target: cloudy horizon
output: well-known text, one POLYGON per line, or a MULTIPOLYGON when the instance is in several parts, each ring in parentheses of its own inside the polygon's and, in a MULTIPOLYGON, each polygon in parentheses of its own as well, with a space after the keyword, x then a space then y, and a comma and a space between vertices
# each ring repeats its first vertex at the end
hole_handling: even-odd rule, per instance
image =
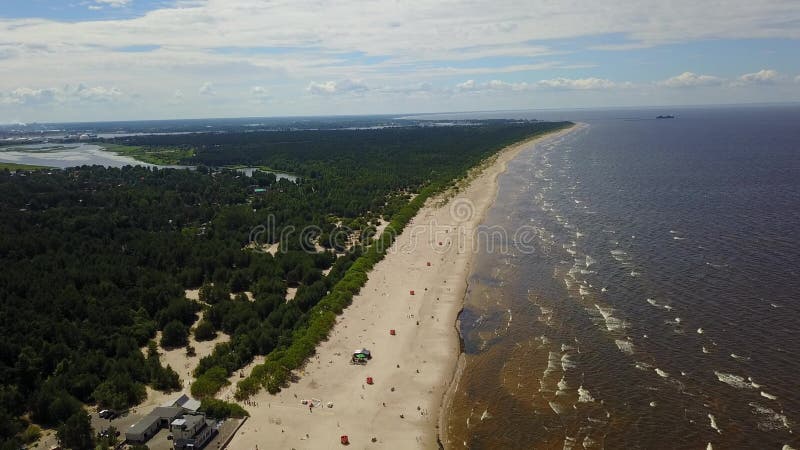
POLYGON ((800 102, 800 3, 778 0, 755 3, 739 0, 709 3, 687 1, 649 2, 626 0, 600 3, 584 1, 450 1, 406 3, 387 0, 372 1, 156 0, 77 0, 67 6, 56 0, 11 0, 0 7, 0 123, 27 122, 353 114, 410 113, 474 110, 585 108, 790 102, 800 102))

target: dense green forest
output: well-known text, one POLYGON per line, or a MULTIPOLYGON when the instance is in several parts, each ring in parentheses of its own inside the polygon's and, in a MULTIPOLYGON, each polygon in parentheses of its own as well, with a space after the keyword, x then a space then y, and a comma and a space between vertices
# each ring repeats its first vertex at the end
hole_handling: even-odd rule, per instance
POLYGON ((0 171, 0 344, 0 449, 16 449, 24 440, 28 422, 53 427, 85 420, 84 403, 123 410, 144 400, 146 385, 159 390, 179 389, 178 375, 159 361, 157 345, 168 348, 184 346, 191 331, 199 341, 210 339, 220 331, 232 337, 199 362, 191 392, 197 397, 210 399, 234 372, 258 355, 270 355, 269 363, 238 387, 243 397, 262 386, 277 390, 286 378, 275 374, 275 364, 301 361, 327 333, 334 317, 360 288, 370 267, 383 255, 369 242, 378 219, 392 220, 392 227, 400 229, 429 194, 439 191, 496 150, 520 139, 568 125, 564 123, 493 122, 478 126, 393 128, 378 130, 303 131, 146 136, 122 139, 119 143, 143 148, 194 148, 182 163, 197 166, 196 170, 84 167, 50 171, 0 171), (208 168, 240 164, 265 166, 299 175, 296 183, 261 171, 249 178, 235 171, 208 168), (281 239, 281 251, 274 256, 258 249, 281 239), (184 289, 200 288, 200 302, 187 300, 184 289), (293 301, 285 301, 289 286, 299 288, 293 301), (345 248, 345 241, 356 239, 363 244, 345 248), (205 309, 205 319, 196 324, 200 310, 205 309), (424 194, 409 202, 410 193, 424 194), (319 242, 323 251, 310 251, 319 242), (153 341, 161 329, 161 342, 153 341))

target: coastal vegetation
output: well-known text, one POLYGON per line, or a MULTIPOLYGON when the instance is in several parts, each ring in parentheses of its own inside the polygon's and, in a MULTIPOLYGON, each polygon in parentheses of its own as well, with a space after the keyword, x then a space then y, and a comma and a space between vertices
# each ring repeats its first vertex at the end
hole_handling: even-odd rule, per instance
POLYGON ((267 359, 238 384, 237 397, 245 397, 263 387, 274 392, 287 382, 289 372, 301 364, 329 332, 337 315, 350 303, 394 238, 430 196, 454 184, 468 169, 506 145, 534 135, 564 127, 566 123, 494 122, 466 127, 413 127, 408 129, 313 131, 126 137, 124 144, 146 149, 169 148, 195 149, 180 162, 197 166, 197 170, 88 167, 20 173, 0 170, 0 305, 0 448, 17 448, 30 424, 81 429, 87 403, 121 410, 140 403, 146 395, 145 385, 168 392, 180 387, 176 371, 160 362, 158 349, 184 346, 191 331, 198 340, 211 339, 219 332, 231 336, 198 362, 191 393, 202 400, 209 414, 243 415, 242 411, 212 399, 229 378, 260 354, 267 359), (299 175, 296 183, 261 171, 248 178, 233 170, 209 168, 233 164, 262 165, 299 175), (186 289, 199 289, 199 301, 187 299, 186 289), (390 222, 385 232, 373 235, 383 219, 390 222), (280 243, 277 253, 264 251, 267 246, 280 243), (288 288, 297 289, 293 300, 287 300, 288 288))
POLYGON ((192 148, 185 146, 165 147, 147 146, 149 147, 123 145, 111 143, 103 143, 99 144, 107 150, 121 155, 130 157, 143 162, 156 165, 177 165, 183 160, 190 158, 195 155, 192 148))
POLYGON ((28 170, 38 170, 46 169, 50 168, 46 166, 34 165, 22 164, 14 163, 0 162, 0 170, 16 171, 19 170, 27 171, 28 170))

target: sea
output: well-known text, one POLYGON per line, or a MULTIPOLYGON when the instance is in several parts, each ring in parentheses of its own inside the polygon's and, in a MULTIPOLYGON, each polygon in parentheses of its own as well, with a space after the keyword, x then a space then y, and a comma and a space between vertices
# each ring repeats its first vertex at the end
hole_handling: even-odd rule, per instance
POLYGON ((493 244, 479 246, 459 323, 465 362, 446 425, 447 448, 494 449, 740 449, 800 449, 800 128, 800 105, 593 111, 540 111, 462 114, 437 118, 475 118, 566 119, 581 123, 574 131, 521 152, 499 179, 499 194, 481 229, 493 244), (664 114, 675 115, 674 119, 655 119, 664 114))

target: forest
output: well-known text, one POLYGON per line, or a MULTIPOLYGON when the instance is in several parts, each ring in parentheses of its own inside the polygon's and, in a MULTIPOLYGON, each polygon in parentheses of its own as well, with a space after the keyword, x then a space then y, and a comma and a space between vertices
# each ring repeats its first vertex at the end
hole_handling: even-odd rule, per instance
MULTIPOLYGON (((85 166, 61 170, 0 170, 0 356, 0 449, 16 449, 28 442, 31 424, 59 429, 86 419, 85 404, 124 410, 139 403, 147 396, 145 386, 166 391, 180 389, 177 372, 159 361, 158 348, 186 347, 190 333, 198 340, 210 340, 219 332, 231 337, 198 363, 191 394, 210 401, 228 378, 258 355, 267 355, 267 362, 239 383, 237 397, 244 398, 263 387, 274 392, 287 382, 288 370, 298 366, 328 334, 336 315, 348 305, 391 240, 429 196, 450 186, 480 161, 513 142, 570 125, 563 123, 491 121, 479 125, 444 127, 421 126, 370 130, 313 130, 140 136, 114 139, 115 144, 134 147, 186 149, 180 162, 195 169, 85 166), (263 171, 247 176, 225 166, 261 166, 297 175, 294 182, 263 171), (199 301, 186 298, 186 289, 199 289, 199 301), (390 223, 384 234, 374 234, 382 220, 390 223), (273 255, 263 249, 279 241, 279 251, 273 255), (286 300, 289 287, 298 288, 293 301, 286 300)), ((217 412, 225 406, 209 402, 217 412)))

